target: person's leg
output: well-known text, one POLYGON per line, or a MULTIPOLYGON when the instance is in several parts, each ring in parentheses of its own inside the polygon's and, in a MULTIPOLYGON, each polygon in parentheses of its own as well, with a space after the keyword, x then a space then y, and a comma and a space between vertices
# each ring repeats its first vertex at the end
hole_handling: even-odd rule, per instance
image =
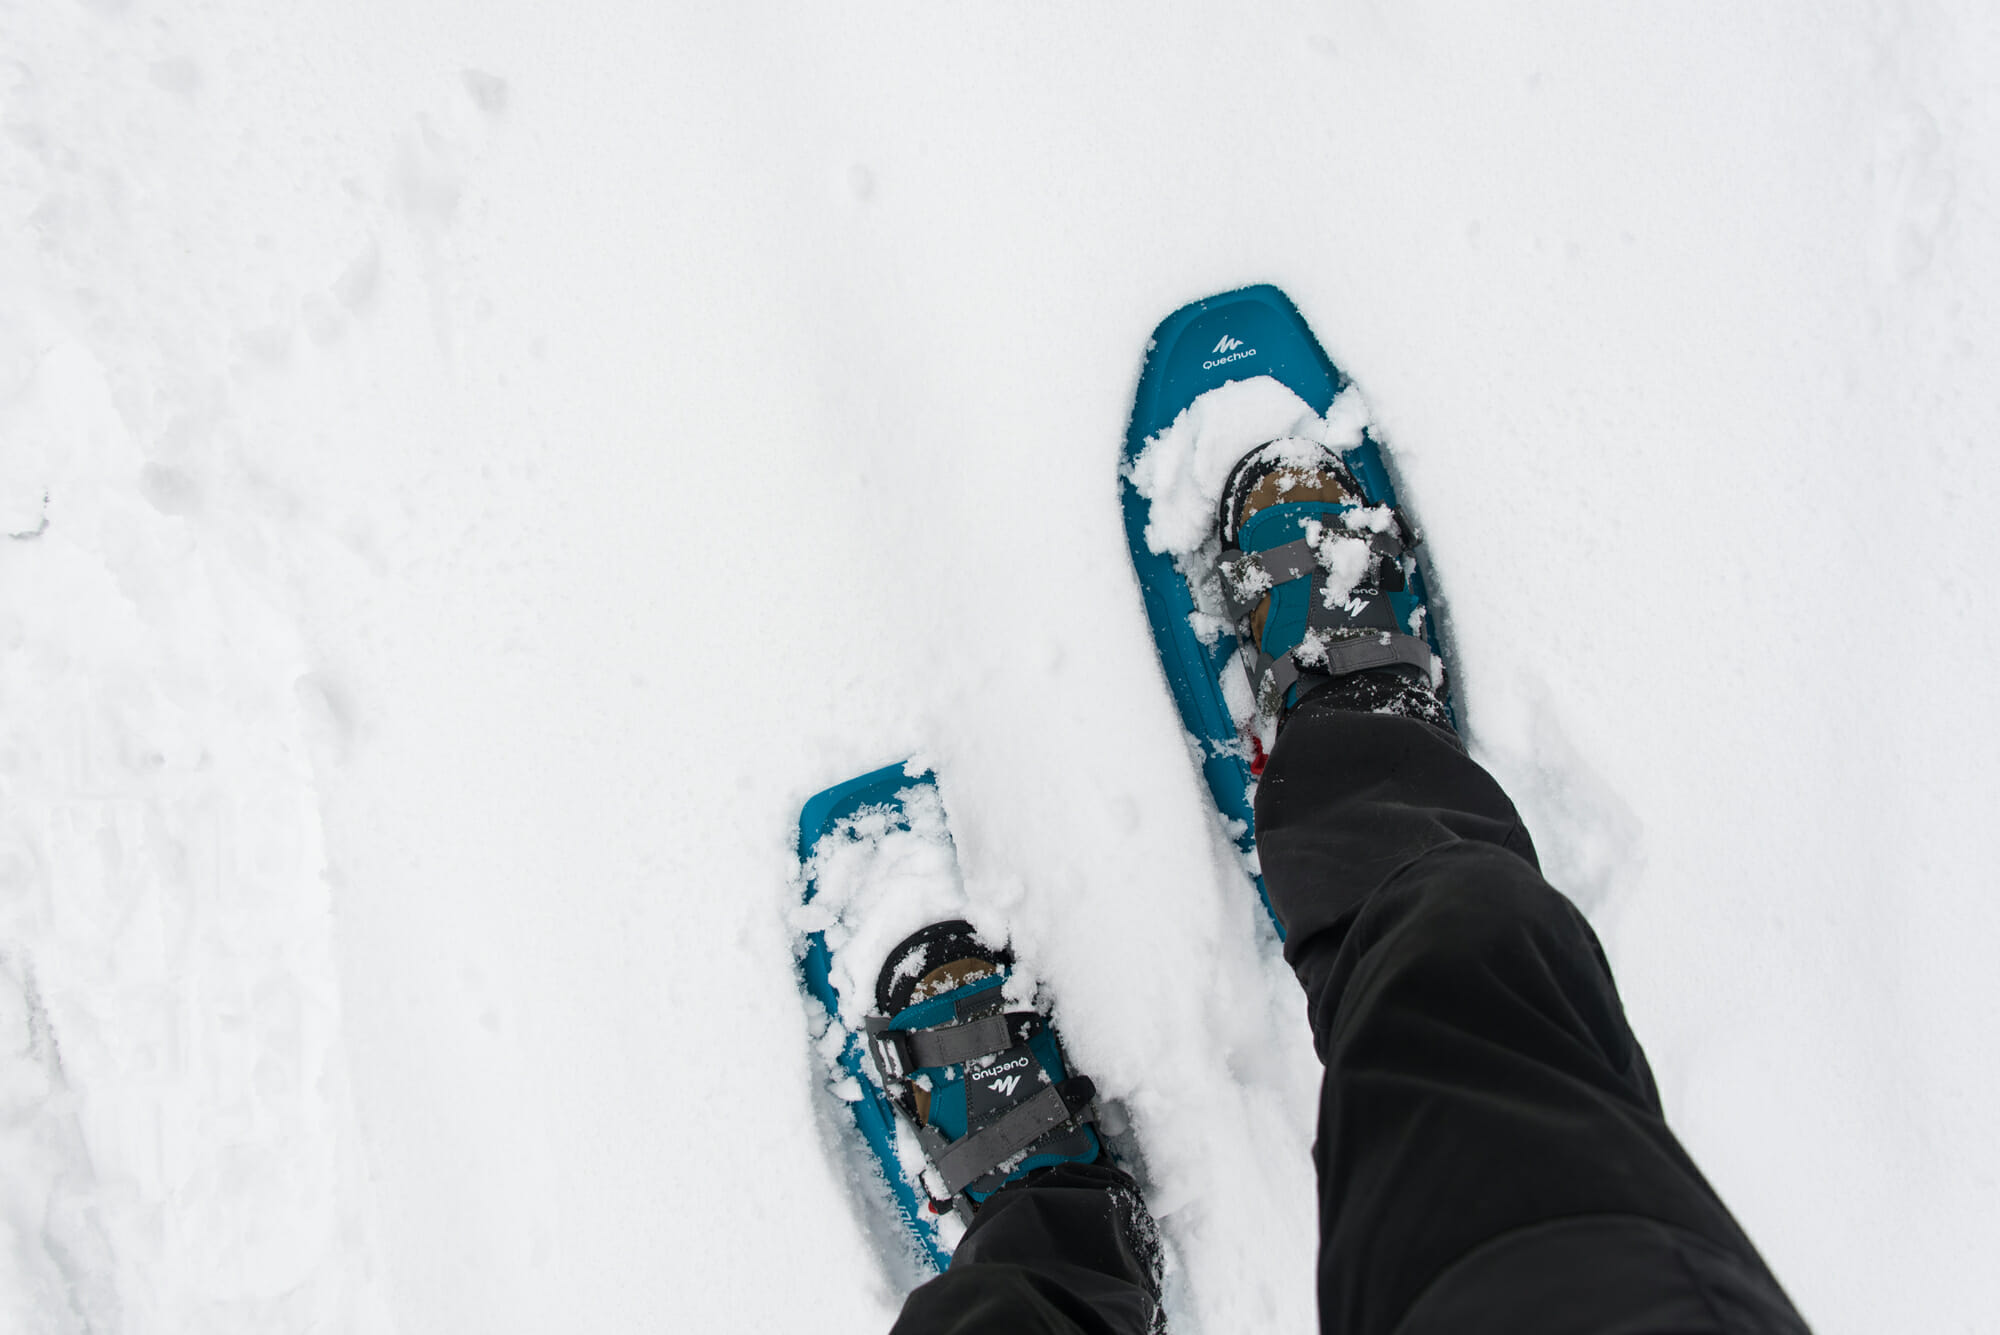
POLYGON ((1599 944, 1581 914, 1540 876, 1532 845, 1510 802, 1446 727, 1342 705, 1382 706, 1381 680, 1339 682, 1308 698, 1283 727, 1256 795, 1257 843, 1268 894, 1286 933, 1286 955, 1305 989, 1316 1046, 1326 1068, 1316 1154, 1321 1204, 1320 1306, 1323 1329, 1349 1335, 1459 1331, 1504 1332, 1805 1331, 1778 1284, 1665 1124, 1647 1062, 1629 1029, 1599 944))
POLYGON ((945 1273, 911 1292, 891 1335, 1148 1335, 1157 1320, 1158 1257, 1153 1224, 1128 1174, 1098 1164, 1066 1164, 1042 1170, 1001 1189, 980 1208, 945 1273))

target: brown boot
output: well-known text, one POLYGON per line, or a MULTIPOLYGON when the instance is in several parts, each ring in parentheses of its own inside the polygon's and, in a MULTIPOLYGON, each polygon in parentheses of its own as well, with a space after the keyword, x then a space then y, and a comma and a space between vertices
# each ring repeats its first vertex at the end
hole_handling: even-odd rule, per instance
MULTIPOLYGON (((1237 462, 1223 488, 1220 504, 1221 533, 1226 547, 1235 546, 1243 524, 1260 511, 1274 504, 1297 502, 1325 502, 1330 505, 1355 506, 1367 504, 1359 482, 1338 455, 1314 442, 1292 439, 1269 442, 1237 462)), ((1268 596, 1258 601, 1249 618, 1252 643, 1260 642, 1270 604, 1268 596)))

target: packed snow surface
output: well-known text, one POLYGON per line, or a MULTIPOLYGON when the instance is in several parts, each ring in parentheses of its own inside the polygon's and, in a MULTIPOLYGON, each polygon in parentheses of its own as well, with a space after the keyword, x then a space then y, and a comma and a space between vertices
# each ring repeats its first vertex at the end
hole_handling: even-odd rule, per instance
MULTIPOLYGON (((1356 384, 1419 520, 1472 749, 1519 802, 1551 875, 1598 927, 1675 1126, 1820 1332, 2000 1331, 1999 904, 1984 838, 1996 800, 2000 307, 2000 15, 1968 0, 1646 6, 1320 5, 595 6, 585 18, 511 0, 390 6, 233 0, 0 0, 0 1329, 43 1332, 886 1329, 902 1296, 834 1146, 792 953, 799 804, 828 784, 912 756, 938 774, 968 913, 1032 961, 1078 1067, 1127 1108, 1178 1269, 1169 1305, 1181 1333, 1313 1329, 1311 1145, 1317 1076, 1295 985, 1202 789, 1160 674, 1123 544, 1116 469, 1147 335, 1182 302, 1257 281, 1282 285, 1356 384)), ((1331 431, 1249 382, 1200 411, 1244 419, 1162 483, 1182 539, 1238 439, 1331 431)))
MULTIPOLYGON (((934 784, 918 783, 897 793, 900 811, 873 805, 842 819, 810 849, 800 875, 814 884, 814 897, 789 914, 797 933, 823 932, 832 959, 829 980, 840 1000, 839 1018, 849 1031, 860 1032, 864 1018, 875 1011, 876 984, 882 966, 895 946, 926 925, 965 918, 975 911, 965 896, 941 798, 934 784)), ((1004 922, 994 936, 1004 944, 1004 922)))
POLYGON ((1169 427, 1148 440, 1130 466, 1133 486, 1150 503, 1146 540, 1153 551, 1185 555, 1198 549, 1215 531, 1217 508, 1231 468, 1250 451, 1269 442, 1298 442, 1283 458, 1309 464, 1323 445, 1339 452, 1360 443, 1369 416, 1359 389, 1351 385, 1337 397, 1324 416, 1314 413, 1295 393, 1271 376, 1229 382, 1196 398, 1169 427))

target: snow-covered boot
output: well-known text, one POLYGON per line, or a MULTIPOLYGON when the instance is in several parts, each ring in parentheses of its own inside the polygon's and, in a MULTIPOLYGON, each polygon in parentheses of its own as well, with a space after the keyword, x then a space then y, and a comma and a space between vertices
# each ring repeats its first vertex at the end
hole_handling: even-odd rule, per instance
POLYGON ((1239 460, 1224 484, 1218 514, 1222 546, 1218 564, 1224 601, 1238 621, 1259 715, 1278 723, 1309 694, 1325 692, 1339 707, 1412 716, 1449 728, 1442 667, 1424 637, 1428 610, 1408 579, 1418 538, 1398 509, 1369 503, 1359 481, 1338 454, 1312 439, 1288 438, 1265 443, 1239 460))

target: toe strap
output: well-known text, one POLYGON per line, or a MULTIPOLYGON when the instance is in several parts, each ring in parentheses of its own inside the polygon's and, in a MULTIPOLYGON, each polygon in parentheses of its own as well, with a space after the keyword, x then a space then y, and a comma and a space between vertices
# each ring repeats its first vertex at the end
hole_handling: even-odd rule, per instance
MULTIPOLYGON (((1227 550, 1217 560, 1222 592, 1229 615, 1240 620, 1277 586, 1303 579, 1313 579, 1325 572, 1328 546, 1324 537, 1318 544, 1303 538, 1258 551, 1227 550)), ((1370 569, 1365 583, 1382 592, 1401 591, 1406 585, 1400 558, 1414 545, 1406 522, 1398 512, 1394 528, 1379 532, 1337 530, 1329 536, 1365 542, 1369 549, 1370 569)))
POLYGON ((886 1079, 899 1079, 921 1068, 958 1065, 982 1057, 1001 1053, 1026 1042, 1043 1028, 1042 1017, 1035 1011, 1015 1011, 988 1015, 936 1027, 906 1031, 893 1029, 888 1018, 876 1016, 865 1017, 869 1045, 879 1073, 886 1079))

